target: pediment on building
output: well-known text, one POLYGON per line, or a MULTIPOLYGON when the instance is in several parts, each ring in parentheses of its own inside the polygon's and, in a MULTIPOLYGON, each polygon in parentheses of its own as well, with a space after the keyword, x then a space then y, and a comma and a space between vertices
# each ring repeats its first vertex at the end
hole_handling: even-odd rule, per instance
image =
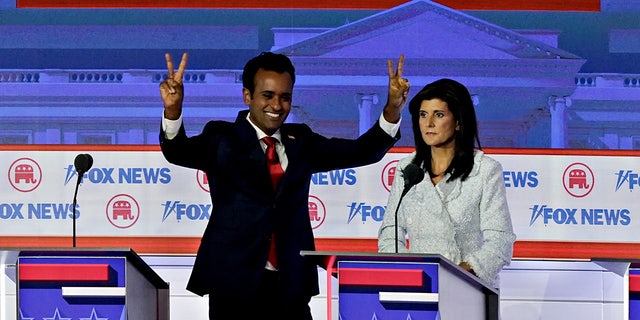
POLYGON ((286 54, 293 57, 310 57, 331 59, 368 58, 372 59, 381 58, 386 59, 396 57, 401 53, 413 59, 445 59, 450 60, 471 59, 477 60, 558 59, 582 59, 575 55, 524 35, 430 1, 415 0, 354 22, 310 36, 305 39, 285 45, 276 46, 274 51, 286 54))
MULTIPOLYGON (((328 118, 332 110, 322 106, 342 106, 354 103, 353 93, 373 93, 385 98, 387 81, 386 59, 396 60, 401 53, 406 57, 404 74, 416 90, 436 79, 445 77, 455 79, 466 85, 479 102, 475 109, 478 119, 485 128, 484 135, 490 146, 516 146, 520 139, 529 139, 529 132, 548 127, 549 114, 545 112, 549 98, 570 96, 575 89, 575 76, 585 62, 583 58, 556 47, 554 42, 540 35, 549 30, 527 30, 519 32, 482 20, 460 11, 427 0, 415 0, 359 20, 331 29, 274 30, 276 40, 272 51, 288 55, 293 61, 300 80, 297 89, 305 91, 296 101, 316 119, 328 118)), ((357 108, 346 109, 355 114, 346 115, 345 108, 341 108, 342 117, 357 119, 357 108)), ((542 140, 538 145, 547 147, 548 133, 542 140)))

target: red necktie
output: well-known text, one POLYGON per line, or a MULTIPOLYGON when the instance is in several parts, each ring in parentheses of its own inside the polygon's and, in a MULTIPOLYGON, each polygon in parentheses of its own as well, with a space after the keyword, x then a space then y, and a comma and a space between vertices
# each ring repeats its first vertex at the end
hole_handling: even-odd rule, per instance
POLYGON ((266 151, 267 164, 269 169, 274 190, 277 189, 277 186, 284 173, 284 172, 278 158, 275 147, 276 139, 272 137, 264 137, 263 140, 267 146, 266 151))
MULTIPOLYGON (((261 139, 266 143, 267 147, 265 153, 266 153, 267 163, 270 172, 272 183, 274 190, 277 189, 278 184, 284 173, 279 161, 275 148, 276 139, 272 137, 265 137, 261 139)), ((275 234, 272 234, 272 238, 268 260, 277 269, 277 261, 275 241, 275 234)))

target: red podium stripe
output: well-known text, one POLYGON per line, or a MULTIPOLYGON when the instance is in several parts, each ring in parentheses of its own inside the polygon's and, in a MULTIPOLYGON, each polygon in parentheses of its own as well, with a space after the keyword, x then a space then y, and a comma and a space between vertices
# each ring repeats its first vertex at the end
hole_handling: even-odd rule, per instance
POLYGON ((109 264, 19 264, 19 280, 22 281, 109 281, 109 264))
POLYGON ((629 291, 632 292, 636 293, 640 293, 640 274, 630 274, 629 277, 629 291))
POLYGON ((338 273, 338 281, 340 285, 380 286, 395 286, 418 287, 422 287, 424 284, 424 274, 423 270, 415 269, 384 269, 362 268, 339 268, 338 273))

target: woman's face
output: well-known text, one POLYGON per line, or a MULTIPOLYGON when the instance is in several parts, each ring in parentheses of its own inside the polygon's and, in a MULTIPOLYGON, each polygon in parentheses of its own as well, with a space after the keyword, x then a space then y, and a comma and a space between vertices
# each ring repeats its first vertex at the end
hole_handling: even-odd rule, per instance
POLYGON ((447 147, 455 147, 455 133, 459 128, 459 126, 454 118, 454 116, 450 110, 447 103, 437 98, 429 100, 423 100, 420 106, 419 113, 419 124, 422 137, 425 143, 432 147, 446 148, 447 147))

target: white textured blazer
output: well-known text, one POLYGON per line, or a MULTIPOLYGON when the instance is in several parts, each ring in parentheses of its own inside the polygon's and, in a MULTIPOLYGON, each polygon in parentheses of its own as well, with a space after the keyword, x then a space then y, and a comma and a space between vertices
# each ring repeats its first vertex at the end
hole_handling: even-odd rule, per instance
MULTIPOLYGON (((421 182, 411 188, 404 197, 398 210, 398 253, 412 253, 439 254, 457 264, 464 261, 470 265, 478 277, 493 286, 498 287, 497 275, 504 266, 510 264, 515 238, 507 202, 502 167, 500 163, 478 150, 474 153, 474 166, 468 178, 463 182, 459 179, 447 183, 448 173, 435 187, 428 175, 421 182), (406 238, 410 244, 408 249, 406 238)), ((399 161, 383 221, 379 230, 378 239, 379 252, 395 252, 395 213, 404 185, 403 170, 415 156, 415 152, 399 161)))

